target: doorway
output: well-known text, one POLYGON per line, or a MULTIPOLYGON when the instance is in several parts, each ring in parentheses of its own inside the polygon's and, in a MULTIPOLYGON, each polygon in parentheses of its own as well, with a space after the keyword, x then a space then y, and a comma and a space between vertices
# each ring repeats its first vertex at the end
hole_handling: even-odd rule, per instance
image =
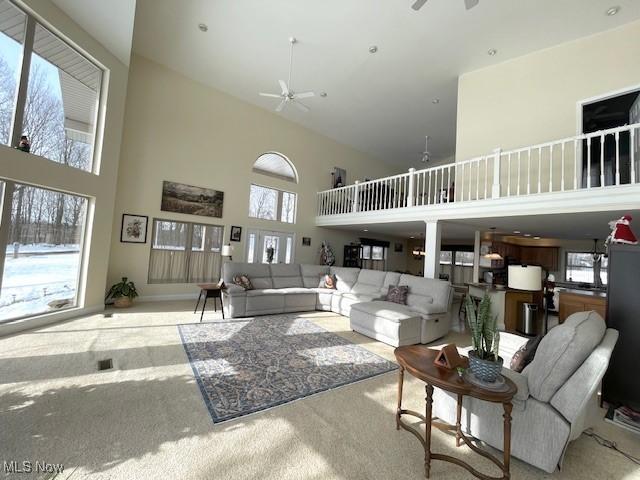
POLYGON ((249 230, 247 238, 246 257, 248 263, 255 263, 272 264, 281 263, 288 264, 294 261, 294 233, 259 230, 249 230))
MULTIPOLYGON (((616 185, 616 155, 619 155, 619 164, 620 184, 626 184, 631 183, 631 162, 633 158, 636 173, 638 168, 640 140, 637 130, 632 146, 630 132, 624 131, 619 133, 619 153, 616 149, 616 137, 612 133, 603 137, 597 136, 582 142, 582 188, 591 187, 616 185)), ((581 123, 579 133, 586 134, 637 123, 640 123, 640 87, 629 90, 585 101, 580 103, 581 123)))

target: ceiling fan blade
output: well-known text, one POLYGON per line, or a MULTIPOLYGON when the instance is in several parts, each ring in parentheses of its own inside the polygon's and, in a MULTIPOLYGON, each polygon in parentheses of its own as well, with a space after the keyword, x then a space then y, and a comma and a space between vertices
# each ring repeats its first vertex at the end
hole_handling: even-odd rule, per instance
POLYGON ((279 83, 282 90, 282 94, 284 95, 288 95, 289 93, 289 89, 285 81, 283 80, 278 80, 279 83))
POLYGON ((298 101, 294 101, 295 106, 304 112, 309 112, 310 110, 310 108, 298 101))
POLYGON ((425 4, 427 0, 416 0, 412 6, 412 10, 413 9, 417 11, 425 4))
POLYGON ((275 111, 277 112, 281 112, 284 108, 287 100, 285 99, 286 100, 282 100, 278 106, 276 107, 275 111))
POLYGON ((264 93, 260 92, 259 95, 265 97, 280 98, 283 96, 279 94, 264 93))
POLYGON ((296 98, 308 98, 316 96, 314 95, 316 94, 312 91, 308 91, 308 92, 295 93, 294 96, 296 98))
POLYGON ((464 0, 466 9, 469 10, 479 4, 479 0, 464 0))

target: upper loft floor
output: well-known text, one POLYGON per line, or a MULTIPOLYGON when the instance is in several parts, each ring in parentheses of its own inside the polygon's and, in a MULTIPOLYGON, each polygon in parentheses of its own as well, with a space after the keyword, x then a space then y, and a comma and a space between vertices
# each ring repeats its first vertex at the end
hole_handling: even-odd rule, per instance
POLYGON ((406 173, 354 184, 317 193, 316 225, 332 226, 420 220, 425 221, 519 215, 530 215, 621 210, 637 210, 640 206, 640 123, 633 124, 505 151, 498 148, 489 154, 468 160, 420 170, 411 169, 406 173))

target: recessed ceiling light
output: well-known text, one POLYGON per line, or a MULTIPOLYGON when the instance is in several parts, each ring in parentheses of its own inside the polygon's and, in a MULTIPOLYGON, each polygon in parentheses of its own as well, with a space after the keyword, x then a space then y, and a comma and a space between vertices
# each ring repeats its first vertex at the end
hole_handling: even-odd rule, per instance
POLYGON ((364 229, 363 232, 368 232, 369 230, 368 229, 364 229))
POLYGON ((369 53, 374 54, 378 51, 378 47, 375 45, 373 45, 368 48, 369 53))
POLYGON ((521 232, 517 230, 513 231, 514 234, 520 234, 521 232))
POLYGON ((324 98, 328 97, 327 96, 327 93, 323 91, 324 92, 320 92, 320 96, 324 98))
POLYGON ((201 22, 198 26, 199 30, 203 32, 207 32, 208 30, 208 26, 206 24, 202 23, 201 22))
POLYGON ((539 236, 534 236, 533 238, 537 240, 541 239, 541 237, 539 236))
POLYGON ((616 15, 619 12, 620 8, 619 6, 613 6, 606 10, 606 15, 608 16, 612 16, 616 15))
POLYGON ((494 48, 492 48, 488 50, 487 53, 490 56, 495 56, 497 54, 497 50, 494 48))
POLYGON ((440 99, 438 98, 434 98, 432 101, 433 104, 438 104, 440 103, 440 99))
POLYGON ((415 239, 415 236, 410 236, 410 239, 415 239))
POLYGON ((527 233, 525 233, 524 236, 527 237, 531 237, 531 234, 527 233))

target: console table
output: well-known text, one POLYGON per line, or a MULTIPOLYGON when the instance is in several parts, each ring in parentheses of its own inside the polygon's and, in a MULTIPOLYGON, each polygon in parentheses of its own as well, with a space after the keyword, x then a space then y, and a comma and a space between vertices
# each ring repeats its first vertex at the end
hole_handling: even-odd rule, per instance
POLYGON ((512 399, 517 391, 516 385, 509 379, 505 378, 507 387, 505 391, 497 392, 472 385, 459 377, 456 371, 435 365, 434 361, 439 351, 418 345, 413 345, 395 348, 394 353, 399 365, 398 399, 396 415, 396 429, 403 428, 416 436, 424 447, 425 457, 425 477, 429 479, 431 460, 440 460, 456 464, 466 469, 474 476, 483 480, 506 480, 510 478, 510 455, 512 399), (502 403, 504 410, 504 454, 502 462, 492 455, 476 446, 462 433, 461 422, 462 401, 465 395, 491 402, 502 403), (444 430, 455 430, 457 448, 464 443, 475 452, 490 460, 502 470, 503 477, 492 477, 479 472, 461 459, 443 454, 431 452, 431 426, 444 430), (425 415, 402 408, 402 399, 404 375, 405 370, 413 376, 425 382, 426 402, 425 415), (432 420, 432 407, 434 386, 457 395, 457 413, 455 426, 432 420), (425 421, 426 433, 424 439, 419 431, 401 420, 403 415, 413 416, 425 421))

